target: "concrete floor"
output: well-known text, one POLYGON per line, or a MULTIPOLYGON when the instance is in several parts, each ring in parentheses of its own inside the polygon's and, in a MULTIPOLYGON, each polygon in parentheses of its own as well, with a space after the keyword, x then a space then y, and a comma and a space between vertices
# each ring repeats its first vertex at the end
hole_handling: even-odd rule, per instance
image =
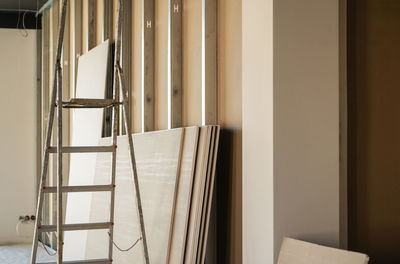
MULTIPOLYGON (((30 260, 31 252, 31 244, 19 244, 17 245, 8 245, 0 246, 0 264, 29 264, 30 260)), ((51 257, 46 252, 42 247, 38 247, 37 262, 45 262, 56 261, 55 256, 51 257)))

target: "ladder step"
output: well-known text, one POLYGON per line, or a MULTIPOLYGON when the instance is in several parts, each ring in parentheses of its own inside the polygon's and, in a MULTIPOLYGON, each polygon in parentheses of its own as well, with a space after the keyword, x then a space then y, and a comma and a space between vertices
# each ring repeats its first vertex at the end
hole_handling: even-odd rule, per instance
MULTIPOLYGON (((86 186, 63 186, 61 190, 61 192, 65 193, 76 192, 100 192, 109 191, 113 190, 113 185, 90 185, 86 186)), ((44 193, 57 193, 57 187, 43 187, 43 189, 42 189, 44 193)))
POLYGON ((122 103, 118 101, 113 99, 93 99, 77 98, 73 98, 68 101, 64 101, 62 102, 63 106, 63 108, 107 108, 116 106, 121 104, 122 103))
MULTIPOLYGON (((113 262, 108 259, 92 259, 94 260, 89 260, 71 261, 63 261, 63 264, 83 264, 87 263, 96 264, 110 264, 113 262)), ((39 264, 57 264, 57 262, 39 262, 41 263, 36 263, 39 264)))
MULTIPOLYGON (((70 231, 87 230, 106 229, 110 228, 113 224, 110 222, 103 222, 101 223, 94 223, 74 224, 65 224, 62 226, 62 230, 65 231, 70 231)), ((57 226, 55 225, 43 225, 39 227, 38 226, 38 231, 43 232, 56 232, 57 230, 57 226)))
MULTIPOLYGON (((110 146, 68 146, 62 147, 62 152, 65 153, 85 153, 104 152, 113 152, 116 148, 116 146, 112 145, 110 146)), ((57 153, 57 147, 51 147, 47 149, 49 152, 50 153, 57 153)))

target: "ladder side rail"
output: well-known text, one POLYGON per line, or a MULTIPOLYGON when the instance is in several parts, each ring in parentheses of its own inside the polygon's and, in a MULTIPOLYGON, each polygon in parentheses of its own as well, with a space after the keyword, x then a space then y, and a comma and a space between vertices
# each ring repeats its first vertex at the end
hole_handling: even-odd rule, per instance
MULTIPOLYGON (((62 171, 63 167, 63 162, 62 157, 63 159, 62 142, 63 137, 62 128, 62 104, 58 103, 57 105, 58 128, 57 149, 57 172, 58 176, 57 181, 57 263, 62 264, 63 258, 63 208, 62 195, 63 175, 62 171)), ((58 102, 61 102, 62 100, 62 87, 63 89, 62 80, 62 70, 59 64, 58 73, 58 92, 57 90, 58 96, 58 102)))
MULTIPOLYGON (((118 80, 116 77, 117 71, 115 66, 119 64, 121 53, 120 49, 121 43, 122 13, 123 9, 123 5, 121 0, 119 2, 117 25, 117 29, 115 37, 114 65, 113 70, 114 70, 113 81, 113 100, 119 101, 120 98, 118 86, 118 80)), ((112 133, 112 143, 116 148, 117 144, 117 137, 119 133, 119 121, 120 117, 119 113, 120 109, 118 104, 113 107, 112 133)), ((109 252, 108 256, 111 261, 113 258, 113 251, 114 231, 114 227, 115 226, 111 225, 109 231, 109 252)), ((115 147, 112 156, 112 160, 111 183, 115 187, 116 169, 116 158, 117 152, 115 147)), ((111 191, 110 208, 110 222, 113 223, 114 222, 115 202, 115 188, 111 191)))
POLYGON ((125 84, 124 79, 122 68, 118 64, 117 66, 118 74, 120 86, 122 91, 123 99, 123 111, 125 123, 125 129, 127 133, 129 145, 133 177, 135 188, 137 208, 137 212, 140 224, 142 240, 143 242, 143 246, 145 262, 146 264, 150 264, 149 258, 147 241, 144 220, 139 183, 136 162, 132 134, 130 130, 130 125, 127 123, 130 122, 129 118, 129 114, 126 112, 129 110, 128 103, 129 105, 128 96, 128 91, 124 84, 125 84))
POLYGON ((48 165, 49 153, 49 148, 51 141, 54 119, 56 98, 57 92, 57 69, 58 69, 57 65, 60 65, 63 39, 64 35, 64 28, 65 24, 66 10, 67 0, 63 0, 62 14, 61 21, 59 28, 58 43, 56 55, 56 65, 53 80, 53 86, 51 100, 49 107, 49 113, 47 123, 47 128, 46 137, 45 148, 42 166, 38 199, 36 211, 36 217, 32 248, 31 255, 31 264, 36 264, 36 259, 38 242, 39 236, 38 238, 39 233, 37 227, 41 225, 42 215, 43 196, 43 192, 42 188, 45 184, 48 165))

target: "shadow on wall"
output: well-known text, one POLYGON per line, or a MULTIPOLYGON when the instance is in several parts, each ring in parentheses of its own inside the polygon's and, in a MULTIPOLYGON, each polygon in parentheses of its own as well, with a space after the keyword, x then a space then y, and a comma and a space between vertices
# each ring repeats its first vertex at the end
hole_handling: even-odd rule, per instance
POLYGON ((241 176, 241 160, 236 157, 237 151, 237 147, 241 148, 241 132, 229 129, 221 129, 216 172, 216 191, 217 213, 216 217, 217 221, 216 228, 216 259, 218 264, 227 263, 241 263, 241 249, 233 247, 235 239, 240 239, 242 230, 233 230, 237 225, 234 224, 235 221, 241 221, 241 217, 236 217, 238 211, 241 216, 241 191, 239 196, 236 190, 236 197, 232 197, 233 190, 239 179, 235 179, 237 175, 241 176), (238 254, 239 251, 240 259, 235 259, 238 254), (236 169, 240 169, 240 172, 235 173, 236 169), (238 139, 240 142, 234 142, 238 139))

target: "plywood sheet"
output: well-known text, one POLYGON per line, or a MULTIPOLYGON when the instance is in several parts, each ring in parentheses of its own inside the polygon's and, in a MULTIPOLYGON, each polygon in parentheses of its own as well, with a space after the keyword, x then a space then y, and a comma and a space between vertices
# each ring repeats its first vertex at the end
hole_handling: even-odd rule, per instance
POLYGON ((193 186, 191 202, 190 215, 186 245, 185 254, 185 263, 190 264, 195 263, 198 243, 198 239, 200 230, 200 223, 202 208, 204 193, 204 189, 206 182, 206 174, 208 163, 209 150, 210 146, 211 138, 211 126, 200 127, 200 135, 196 163, 195 180, 194 178, 193 186))
POLYGON ((201 207, 201 212, 199 220, 199 229, 197 246, 196 255, 196 263, 200 263, 200 258, 202 246, 202 242, 204 237, 205 219, 207 213, 207 209, 209 193, 211 173, 211 169, 212 165, 214 149, 215 137, 215 129, 212 125, 211 128, 211 135, 208 159, 204 177, 205 177, 205 181, 203 197, 203 201, 201 207))
POLYGON ((211 213, 212 209, 213 198, 215 179, 215 174, 219 143, 220 127, 218 126, 214 126, 214 140, 212 150, 213 151, 211 164, 209 168, 210 170, 210 178, 207 196, 206 213, 204 217, 204 230, 201 235, 203 236, 201 242, 200 252, 201 252, 199 257, 200 263, 205 263, 206 253, 207 247, 208 235, 211 230, 209 230, 211 213))
MULTIPOLYGON (((107 76, 109 45, 108 41, 105 42, 79 58, 78 65, 76 96, 78 98, 95 98, 100 99, 104 98, 107 76)), ((73 146, 82 145, 86 146, 93 145, 97 145, 102 131, 103 109, 74 109, 72 113, 72 136, 71 143, 73 146)), ((92 154, 72 154, 70 160, 70 175, 68 185, 84 185, 93 184, 94 180, 96 159, 96 155, 92 154)), ((90 208, 92 193, 77 193, 68 195, 65 223, 88 223, 90 208)), ((83 259, 85 252, 87 231, 82 231, 78 232, 66 232, 64 240, 64 260, 70 260, 83 259)))
MULTIPOLYGON (((183 128, 171 130, 147 133, 134 135, 134 143, 145 224, 148 243, 150 263, 166 263, 167 260, 173 214, 173 208, 175 193, 176 181, 178 177, 183 134, 183 128)), ((140 235, 140 230, 137 219, 136 211, 135 192, 133 184, 127 137, 123 136, 118 138, 115 213, 115 232, 114 241, 122 248, 128 248, 140 235)), ((107 231, 95 233, 89 233, 86 248, 86 258, 102 257, 107 250, 107 231)), ((122 253, 114 249, 114 263, 120 264, 125 263, 143 263, 143 254, 142 243, 140 243, 130 251, 122 253)), ((94 193, 90 213, 91 221, 108 217, 109 210, 103 206, 109 203, 106 194, 94 193)), ((97 164, 95 183, 99 181, 103 182, 111 176, 101 171, 111 165, 110 159, 99 153, 97 164)), ((101 139, 99 143, 104 144, 111 142, 111 138, 101 139)))
POLYGON ((190 127, 185 129, 185 132, 183 144, 181 165, 179 181, 177 192, 176 206, 173 227, 171 237, 169 263, 183 263, 184 254, 189 217, 190 199, 192 192, 192 187, 194 176, 199 133, 199 127, 190 127))
POLYGON ((281 249, 278 261, 278 264, 322 264, 320 263, 329 264, 364 264, 368 263, 369 257, 364 254, 331 248, 310 243, 289 238, 284 238, 281 249))

